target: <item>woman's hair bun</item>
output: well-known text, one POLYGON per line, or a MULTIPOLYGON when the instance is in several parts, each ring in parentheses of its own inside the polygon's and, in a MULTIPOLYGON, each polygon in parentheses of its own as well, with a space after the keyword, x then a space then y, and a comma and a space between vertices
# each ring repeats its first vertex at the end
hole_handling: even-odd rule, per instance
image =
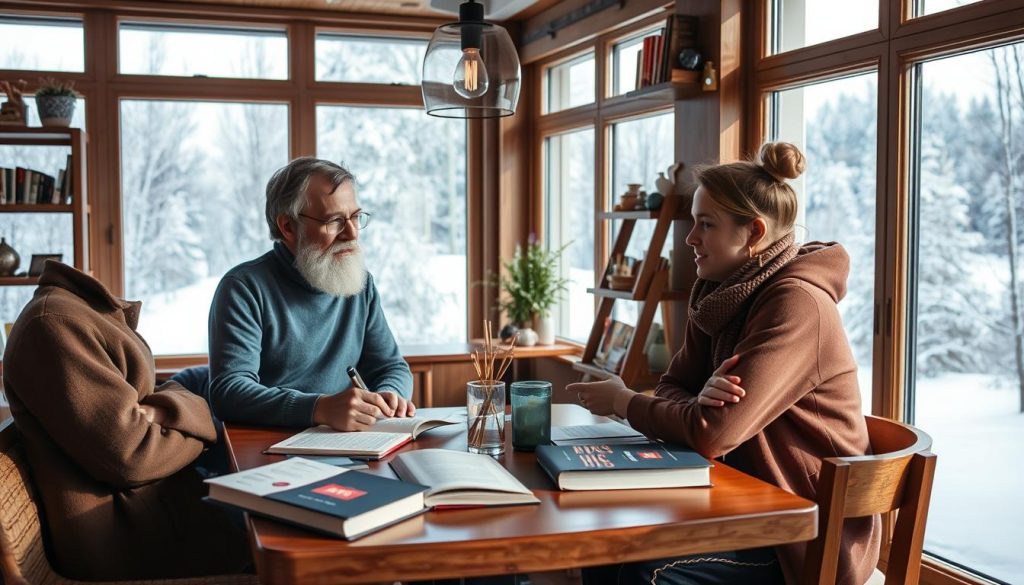
POLYGON ((768 142, 761 147, 758 158, 759 164, 780 183, 788 179, 794 179, 800 176, 805 170, 806 162, 803 153, 793 144, 786 142, 768 142))

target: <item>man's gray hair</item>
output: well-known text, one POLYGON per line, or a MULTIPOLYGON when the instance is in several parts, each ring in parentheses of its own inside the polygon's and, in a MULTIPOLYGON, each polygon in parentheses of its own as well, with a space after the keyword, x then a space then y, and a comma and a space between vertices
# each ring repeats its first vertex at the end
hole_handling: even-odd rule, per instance
POLYGON ((274 173, 268 182, 266 190, 266 218, 270 232, 271 239, 277 241, 283 240, 283 236, 277 224, 277 217, 282 214, 297 221, 299 215, 304 210, 306 202, 305 194, 312 175, 320 175, 328 179, 332 186, 332 191, 345 181, 355 181, 354 176, 346 168, 329 161, 306 156, 294 159, 274 173))

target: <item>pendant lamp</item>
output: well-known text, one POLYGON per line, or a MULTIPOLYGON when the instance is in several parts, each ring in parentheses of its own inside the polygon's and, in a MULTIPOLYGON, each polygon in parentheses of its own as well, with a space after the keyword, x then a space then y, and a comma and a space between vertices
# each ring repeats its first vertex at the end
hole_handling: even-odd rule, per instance
POLYGON ((513 115, 518 101, 520 85, 520 64, 516 50, 509 35, 503 27, 484 21, 484 6, 478 2, 471 0, 460 5, 458 22, 444 24, 436 29, 428 45, 423 62, 422 91, 424 104, 428 115, 449 118, 493 118, 513 115))

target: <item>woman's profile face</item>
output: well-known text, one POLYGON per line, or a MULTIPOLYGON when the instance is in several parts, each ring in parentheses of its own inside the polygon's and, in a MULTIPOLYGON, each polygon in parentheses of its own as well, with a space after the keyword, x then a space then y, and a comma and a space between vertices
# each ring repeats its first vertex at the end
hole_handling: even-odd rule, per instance
POLYGON ((712 199, 702 185, 695 192, 691 209, 695 224, 684 241, 694 249, 698 277, 709 281, 722 282, 749 260, 748 241, 750 234, 750 227, 738 225, 734 218, 712 199))

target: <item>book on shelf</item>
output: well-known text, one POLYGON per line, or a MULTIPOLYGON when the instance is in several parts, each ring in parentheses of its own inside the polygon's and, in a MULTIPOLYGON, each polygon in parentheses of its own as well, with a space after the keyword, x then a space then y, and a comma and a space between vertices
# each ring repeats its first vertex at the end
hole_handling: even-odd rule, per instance
POLYGON ((644 37, 637 59, 637 69, 635 90, 665 82, 689 79, 684 77, 677 77, 676 72, 678 66, 677 61, 683 49, 696 47, 697 25, 697 16, 674 14, 667 17, 663 28, 658 32, 644 37))
POLYGON ((607 490, 693 487, 710 485, 710 463, 703 457, 691 450, 649 442, 637 444, 615 444, 609 442, 604 444, 582 445, 548 445, 536 447, 537 462, 561 490, 607 490))
POLYGON ((286 460, 206 480, 209 487, 209 500, 335 536, 351 540, 426 511, 424 500, 425 486, 349 470, 324 463, 300 458, 286 460))
POLYGON ((621 370, 621 366, 633 335, 634 326, 615 320, 610 320, 606 325, 604 333, 592 363, 616 375, 621 370))
POLYGON ((467 507, 536 504, 540 502, 535 495, 496 460, 487 455, 442 449, 422 449, 398 454, 391 462, 391 466, 399 477, 403 480, 429 486, 425 500, 426 506, 434 508, 467 507))
POLYGON ((56 178, 35 170, 21 167, 13 168, 0 168, 0 204, 25 204, 50 203, 56 188, 56 178))
POLYGON ((556 445, 605 444, 644 443, 650 442, 645 436, 627 425, 613 421, 587 425, 557 426, 551 428, 551 442, 556 445))
POLYGON ((363 431, 350 432, 338 431, 324 425, 309 428, 270 447, 265 453, 272 454, 317 455, 335 455, 354 456, 378 459, 387 455, 431 429, 463 422, 463 418, 453 415, 449 415, 442 418, 430 418, 426 409, 420 409, 415 417, 379 419, 374 425, 363 431))

